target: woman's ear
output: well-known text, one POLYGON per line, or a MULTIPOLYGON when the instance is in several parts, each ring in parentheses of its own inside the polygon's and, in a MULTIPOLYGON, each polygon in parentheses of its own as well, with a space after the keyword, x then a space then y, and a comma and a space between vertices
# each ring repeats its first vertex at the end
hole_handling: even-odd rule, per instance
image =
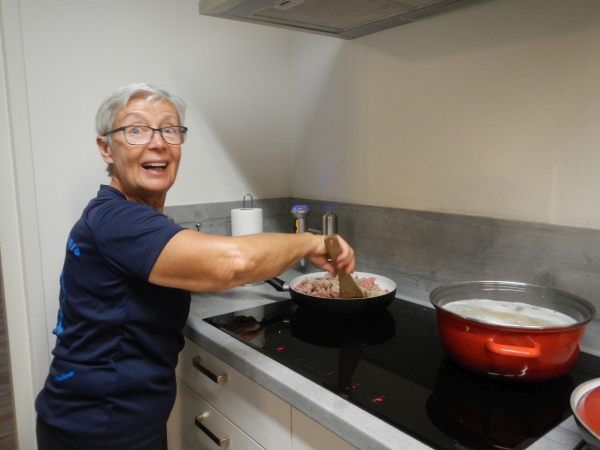
POLYGON ((112 154, 112 149, 104 138, 103 136, 97 136, 96 141, 98 147, 102 158, 108 164, 113 164, 114 162, 112 154))

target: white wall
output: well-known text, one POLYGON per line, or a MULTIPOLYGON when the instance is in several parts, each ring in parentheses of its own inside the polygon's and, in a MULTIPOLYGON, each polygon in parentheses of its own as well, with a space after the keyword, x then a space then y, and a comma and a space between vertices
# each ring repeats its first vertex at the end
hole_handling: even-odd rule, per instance
POLYGON ((595 228, 600 228, 600 187, 600 3, 596 0, 497 0, 347 42, 320 36, 294 34, 292 40, 292 196, 401 208, 459 213, 595 228))

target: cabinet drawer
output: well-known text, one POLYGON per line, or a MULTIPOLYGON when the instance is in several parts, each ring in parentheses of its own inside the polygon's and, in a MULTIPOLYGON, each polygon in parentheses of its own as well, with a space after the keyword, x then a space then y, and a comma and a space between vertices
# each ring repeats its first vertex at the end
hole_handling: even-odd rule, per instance
POLYGON ((291 449, 291 406, 279 398, 188 339, 186 339, 186 344, 180 355, 177 370, 177 375, 182 381, 258 443, 266 449, 281 450, 291 449), (220 376, 226 376, 220 381, 215 379, 220 376), (196 357, 200 357, 200 361, 194 362, 196 357))
POLYGON ((185 385, 177 379, 178 389, 176 400, 168 424, 168 445, 170 450, 217 450, 221 448, 232 450, 265 450, 185 385), (199 414, 203 416, 199 419, 205 431, 196 426, 196 418, 199 414), (215 440, 223 440, 220 446, 215 440))

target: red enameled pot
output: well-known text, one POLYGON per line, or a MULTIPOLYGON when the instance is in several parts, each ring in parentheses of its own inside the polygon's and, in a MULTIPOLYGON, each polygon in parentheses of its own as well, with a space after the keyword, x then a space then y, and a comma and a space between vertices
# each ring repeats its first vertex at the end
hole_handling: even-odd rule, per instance
POLYGON ((491 377, 515 381, 538 381, 556 378, 569 373, 579 356, 579 345, 584 333, 585 325, 594 318, 596 311, 592 304, 580 297, 555 289, 523 283, 495 281, 457 283, 439 287, 433 290, 430 295, 430 300, 436 309, 439 332, 443 347, 449 358, 459 365, 473 372, 491 377), (557 311, 572 317, 577 323, 559 327, 499 325, 477 320, 448 311, 444 307, 452 302, 470 299, 484 299, 524 303, 557 311))

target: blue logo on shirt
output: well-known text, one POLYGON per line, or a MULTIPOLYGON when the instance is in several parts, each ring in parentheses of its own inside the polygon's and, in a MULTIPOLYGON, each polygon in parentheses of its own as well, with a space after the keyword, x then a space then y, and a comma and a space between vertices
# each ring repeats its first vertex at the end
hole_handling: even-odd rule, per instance
POLYGON ((60 375, 55 376, 54 379, 55 381, 60 382, 72 377, 73 375, 74 377, 74 372, 73 371, 60 375))
MULTIPOLYGON (((62 321, 63 323, 63 306, 66 296, 66 291, 64 283, 64 270, 60 276, 61 291, 60 307, 59 307, 57 324, 53 332, 57 337, 63 330, 62 321)), ((60 342, 58 339, 57 344, 60 342)))
POLYGON ((80 250, 77 246, 77 245, 71 237, 69 235, 67 245, 68 249, 74 253, 76 257, 77 256, 80 256, 80 250))

